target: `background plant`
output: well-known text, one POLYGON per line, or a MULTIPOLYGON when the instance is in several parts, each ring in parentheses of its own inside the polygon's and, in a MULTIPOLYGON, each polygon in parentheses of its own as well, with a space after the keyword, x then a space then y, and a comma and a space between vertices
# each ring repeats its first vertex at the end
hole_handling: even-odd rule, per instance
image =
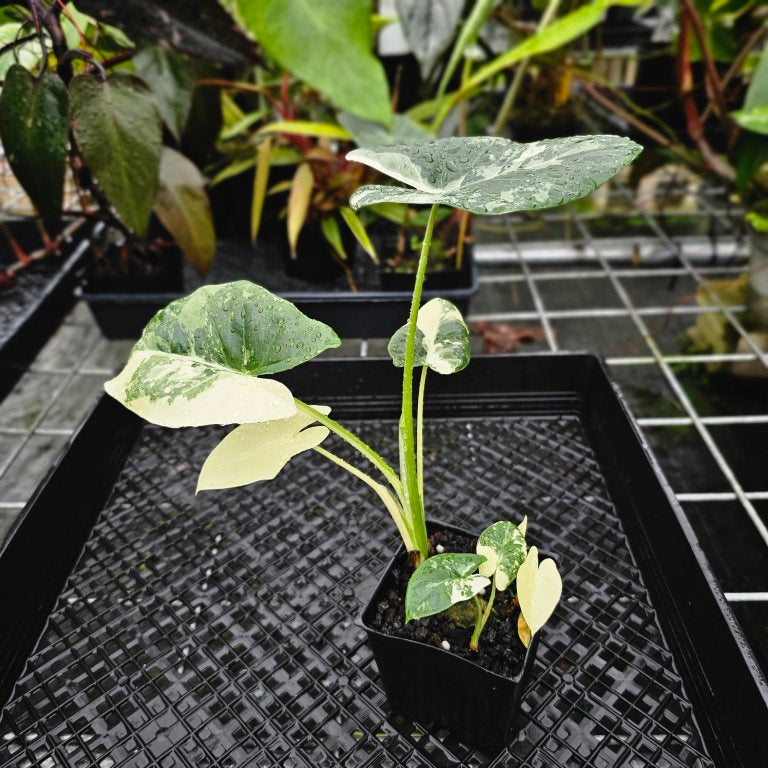
MULTIPOLYGON (((111 9, 98 3, 79 3, 99 17, 88 16, 70 3, 27 0, 26 4, 6 5, 0 18, 4 37, 14 36, 3 49, 0 65, 4 78, 0 109, 0 136, 12 170, 44 220, 53 223, 63 214, 100 219, 121 230, 132 249, 147 250, 153 212, 199 271, 207 271, 213 257, 215 242, 204 178, 183 151, 193 145, 191 117, 200 111, 195 109, 195 85, 202 64, 173 49, 195 50, 196 55, 247 61, 237 50, 253 49, 242 36, 234 50, 226 50, 214 39, 230 23, 224 11, 211 0, 198 6, 198 23, 208 25, 207 33, 180 21, 181 4, 169 2, 148 20, 146 3, 128 2, 111 9), (64 210, 62 193, 67 166, 72 171, 81 205, 78 210, 64 210), (140 33, 136 42, 118 28, 101 19, 118 22, 140 33), (146 23, 135 24, 137 15, 146 23), (168 141, 163 145, 164 125, 168 141)), ((235 35, 229 31, 224 38, 230 41, 235 35)), ((151 246, 161 246, 162 237, 151 246)))

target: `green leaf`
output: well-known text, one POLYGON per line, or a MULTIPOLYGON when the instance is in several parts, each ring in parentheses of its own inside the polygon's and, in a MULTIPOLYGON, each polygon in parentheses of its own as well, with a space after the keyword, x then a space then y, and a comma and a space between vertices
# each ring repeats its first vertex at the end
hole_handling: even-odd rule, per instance
POLYGON ((455 603, 469 599, 481 592, 490 584, 490 580, 476 573, 479 565, 485 560, 479 555, 447 553, 433 556, 424 561, 410 578, 406 591, 405 609, 407 622, 435 614, 445 610, 455 603))
POLYGON ((736 171, 736 187, 739 192, 743 192, 746 187, 755 175, 768 160, 768 141, 760 134, 748 131, 741 135, 733 151, 733 164, 736 171))
POLYGON ((296 408, 289 390, 280 383, 258 377, 289 369, 310 359, 326 349, 340 346, 340 340, 331 328, 304 315, 294 305, 259 286, 244 280, 220 285, 203 286, 188 296, 174 301, 153 317, 134 348, 126 366, 118 376, 105 384, 106 391, 140 416, 163 426, 176 427, 210 424, 255 423, 294 416, 296 408))
POLYGON ((331 215, 323 217, 320 221, 321 227, 323 234, 327 241, 336 252, 342 259, 347 260, 348 256, 344 248, 341 236, 339 225, 336 219, 331 215))
MULTIPOLYGON (((441 298, 434 298, 420 308, 417 317, 417 329, 414 350, 414 367, 428 365, 434 372, 445 374, 455 373, 466 367, 470 359, 470 341, 468 329, 459 310, 450 302, 441 298)), ((407 324, 396 331, 389 342, 388 351, 396 367, 404 367, 407 330, 407 324)))
POLYGON ((342 206, 339 210, 345 222, 360 245, 368 254, 375 263, 379 265, 379 260, 374 246, 369 237, 364 224, 352 209, 346 206, 342 206))
POLYGON ((70 83, 70 115, 77 144, 93 175, 108 197, 124 224, 141 237, 145 237, 157 190, 160 161, 162 132, 160 116, 151 93, 142 80, 120 73, 104 81, 92 75, 78 75, 70 83))
POLYGON ((338 115, 339 122, 359 147, 367 147, 386 146, 404 143, 410 143, 433 138, 433 136, 417 122, 404 114, 394 114, 392 125, 390 129, 380 123, 364 119, 352 114, 343 112, 338 115))
POLYGON ((483 556, 486 560, 479 568, 480 574, 489 578, 494 577, 497 590, 504 591, 516 577, 519 569, 526 557, 526 545, 524 531, 519 527, 508 521, 500 521, 490 526, 483 531, 478 539, 476 550, 477 554, 483 556))
POLYGON ((743 110, 732 112, 731 115, 736 122, 743 128, 752 132, 764 135, 768 135, 768 105, 764 106, 758 106, 743 110))
POLYGON ((141 49, 132 60, 137 74, 150 88, 154 94, 161 117, 175 139, 179 140, 185 128, 190 111, 195 83, 194 75, 186 59, 177 53, 159 46, 154 46, 141 49))
POLYGON ((440 55, 447 47, 453 37, 465 4, 465 0, 396 0, 395 4, 400 24, 411 51, 419 62, 423 76, 427 76, 440 55))
POLYGON ((11 168, 19 182, 43 217, 48 220, 57 219, 61 213, 68 141, 68 93, 58 76, 48 75, 36 80, 23 66, 14 65, 8 70, 0 100, 0 137, 11 168))
POLYGON ((212 264, 216 248, 216 240, 209 200, 205 188, 205 179, 195 165, 180 153, 168 147, 164 147, 161 160, 159 186, 154 211, 161 222, 174 238, 188 260, 200 274, 206 274, 212 264))
MULTIPOLYGON (((308 426, 316 421, 310 415, 300 412, 293 417, 257 424, 244 424, 234 429, 210 453, 201 470, 196 491, 237 487, 274 478, 291 458, 320 444, 330 433, 325 426, 308 426)), ((331 409, 325 406, 312 406, 325 415, 329 415, 331 409)))
POLYGON ((389 125, 392 119, 387 82, 383 68, 371 51, 371 0, 328 0, 321 5, 314 0, 238 0, 239 11, 246 25, 270 57, 311 86, 324 94, 338 107, 354 114, 389 125))
POLYGON ((763 107, 768 106, 768 46, 764 46, 759 62, 752 75, 749 86, 746 93, 743 105, 743 110, 750 110, 756 107, 763 107))
POLYGON ((562 592, 562 582, 554 561, 550 559, 543 560, 539 566, 537 547, 531 547, 525 560, 518 570, 517 579, 517 594, 522 614, 532 636, 544 626, 559 602, 562 592))
POLYGON ((593 191, 636 157, 642 148, 630 139, 608 135, 595 135, 543 140, 526 144, 493 137, 449 138, 414 144, 352 150, 346 158, 366 164, 414 188, 391 187, 375 185, 361 186, 352 196, 350 202, 353 208, 383 202, 401 202, 415 204, 440 203, 479 214, 498 214, 547 208, 573 201, 593 191))

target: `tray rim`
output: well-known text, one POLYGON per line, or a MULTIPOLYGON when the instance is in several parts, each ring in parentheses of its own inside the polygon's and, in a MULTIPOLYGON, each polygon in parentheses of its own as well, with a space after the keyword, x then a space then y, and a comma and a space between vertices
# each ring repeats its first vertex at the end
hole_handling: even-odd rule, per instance
MULTIPOLYGON (((680 615, 673 597, 671 606, 663 603, 662 584, 652 584, 658 578, 648 572, 647 541, 637 541, 648 532, 630 528, 625 514, 605 476, 604 457, 595 442, 596 432, 587 423, 588 404, 581 389, 581 408, 574 408, 574 400, 563 401, 562 394, 574 394, 575 387, 548 390, 541 403, 549 403, 555 413, 581 413, 583 427, 598 461, 608 493, 621 518, 627 540, 644 579, 653 608, 680 673, 700 732, 715 764, 724 768, 758 765, 752 762, 754 747, 768 751, 768 745, 753 741, 768 731, 768 684, 696 538, 694 531, 631 414, 617 385, 611 380, 606 363, 591 352, 556 351, 474 357, 475 369, 501 369, 512 362, 513 373, 525 365, 582 367, 604 388, 606 384, 621 417, 620 429, 640 452, 657 486, 673 514, 668 522, 682 534, 699 569, 685 578, 703 581, 708 589, 704 597, 713 601, 719 613, 713 618, 725 625, 733 645, 729 653, 737 652, 741 668, 737 671, 742 685, 749 684, 752 703, 759 701, 763 707, 750 713, 762 718, 766 728, 758 729, 756 721, 729 711, 726 699, 724 708, 701 698, 702 693, 695 678, 696 669, 707 672, 697 652, 689 660, 686 649, 670 619, 670 610, 680 615), (731 731, 718 732, 714 726, 725 721, 744 725, 741 744, 731 731)), ((88 534, 145 422, 103 394, 94 403, 0 545, 0 596, 8 592, 8 553, 16 547, 19 538, 34 522, 38 506, 51 503, 50 496, 72 468, 73 453, 82 454, 92 444, 113 440, 116 433, 122 434, 119 455, 107 478, 102 478, 101 498, 91 518, 80 522, 78 529, 84 534, 71 556, 71 562, 49 593, 47 603, 36 596, 38 612, 49 605, 36 632, 27 634, 23 656, 8 657, 6 640, 0 630, 0 706, 4 706, 14 687, 3 677, 15 663, 19 668, 13 678, 13 684, 42 632, 52 608, 87 540, 88 534), (117 423, 119 429, 105 423, 105 418, 117 423)), ((362 358, 335 357, 315 360, 276 378, 310 382, 325 379, 335 367, 375 372, 377 382, 385 371, 398 375, 388 357, 362 358)), ((357 410, 368 400, 369 418, 388 418, 375 408, 390 411, 399 404, 399 398, 351 392, 346 398, 337 392, 329 398, 343 404, 337 409, 343 412, 354 404, 352 412, 339 418, 366 419, 357 410)), ((457 399, 450 391, 428 398, 427 417, 469 417, 473 414, 449 408, 457 399), (448 414, 432 413, 435 407, 444 408, 448 404, 448 414)), ((492 394, 465 387, 465 397, 473 402, 492 394)), ((499 397, 513 397, 518 390, 507 386, 499 397)), ((432 378, 449 382, 455 389, 458 376, 432 378)), ((704 687, 712 692, 713 701, 719 699, 706 676, 704 687)))

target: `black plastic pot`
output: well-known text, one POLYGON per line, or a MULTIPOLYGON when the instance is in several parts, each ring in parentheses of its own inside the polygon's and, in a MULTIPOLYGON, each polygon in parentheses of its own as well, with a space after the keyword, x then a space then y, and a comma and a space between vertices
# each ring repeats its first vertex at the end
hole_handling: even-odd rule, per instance
MULTIPOLYGON (((529 682, 539 640, 538 632, 533 638, 517 676, 513 678, 504 677, 441 648, 384 633, 370 625, 370 618, 387 587, 389 575, 397 560, 404 555, 402 546, 389 564, 371 598, 361 612, 357 623, 366 631, 390 706, 396 712, 418 722, 429 723, 436 727, 446 729, 463 742, 487 749, 499 749, 510 740, 522 694, 529 682)), ((434 521, 428 528, 450 531, 468 536, 476 535, 463 529, 434 521)))
MULTIPOLYGON (((379 273, 367 257, 360 256, 355 262, 355 275, 363 278, 356 293, 348 289, 342 277, 340 283, 319 285, 284 277, 280 250, 266 246, 251 246, 238 241, 221 241, 213 269, 205 282, 217 283, 238 279, 248 279, 263 285, 294 304, 308 316, 328 324, 343 338, 370 338, 389 337, 406 321, 410 305, 411 287, 400 287, 395 290, 382 290, 379 273)), ((125 339, 138 338, 146 324, 157 311, 173 300, 193 290, 201 284, 187 269, 184 290, 167 292, 97 292, 84 285, 77 292, 80 298, 88 304, 103 334, 109 339, 125 339)), ((452 302, 465 314, 478 285, 474 261, 469 250, 455 284, 442 288, 439 273, 427 276, 423 295, 425 300, 440 296, 452 302)))

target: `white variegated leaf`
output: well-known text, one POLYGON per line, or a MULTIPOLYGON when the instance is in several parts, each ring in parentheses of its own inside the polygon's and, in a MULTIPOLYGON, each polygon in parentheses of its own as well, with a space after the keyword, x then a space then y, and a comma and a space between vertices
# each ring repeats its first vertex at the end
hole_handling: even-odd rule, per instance
POLYGON ((199 359, 149 350, 137 350, 132 353, 124 369, 114 378, 104 384, 106 392, 139 416, 154 424, 172 428, 267 421, 274 419, 284 419, 296 414, 296 407, 290 390, 279 382, 205 364, 199 359))
POLYGON ((256 423, 293 416, 297 411, 290 392, 284 385, 259 377, 288 369, 314 357, 326 348, 339 346, 340 340, 329 327, 306 316, 290 303, 246 280, 220 285, 204 286, 188 296, 171 303, 149 322, 122 372, 104 385, 106 391, 140 416, 163 426, 176 427, 211 424, 256 423))
MULTIPOLYGON (((311 415, 300 412, 290 418, 255 424, 243 424, 233 430, 210 453, 201 470, 196 491, 237 487, 274 478, 291 458, 304 451, 316 447, 328 436, 329 430, 323 426, 308 426, 314 422, 311 415)), ((326 415, 331 412, 327 406, 312 406, 318 411, 326 415)))
POLYGON ((433 556, 424 561, 412 575, 407 586, 405 603, 406 623, 411 620, 426 617, 445 610, 454 604, 471 598, 482 591, 490 584, 490 580, 477 573, 478 566, 484 561, 483 557, 471 554, 446 553, 433 556))
MULTIPOLYGON (((434 298, 421 307, 417 316, 417 327, 414 350, 414 366, 427 365, 437 373, 450 374, 462 370, 470 361, 470 341, 468 329, 459 310, 450 302, 441 298, 434 298)), ((388 351, 397 367, 404 367, 407 325, 403 325, 392 337, 388 346, 388 351)))
POLYGON ((361 186, 351 197, 352 208, 388 201, 408 203, 440 203, 475 213, 492 215, 549 208, 573 201, 593 191, 636 157, 642 148, 630 139, 608 135, 595 135, 543 140, 526 144, 495 137, 455 137, 417 143, 354 150, 347 155, 348 159, 366 164, 413 188, 409 191, 399 187, 361 186))
POLYGON ((547 558, 539 564, 537 547, 531 547, 525 560, 518 570, 517 579, 517 594, 522 614, 531 633, 534 634, 542 628, 551 615, 558 603, 562 593, 562 582, 556 566, 553 560, 547 558))
POLYGON ((518 574, 518 570, 526 558, 526 544, 524 536, 519 527, 508 521, 499 521, 486 528, 479 537, 476 547, 477 554, 486 558, 485 562, 478 567, 480 574, 489 578, 493 577, 497 590, 504 591, 518 574))

